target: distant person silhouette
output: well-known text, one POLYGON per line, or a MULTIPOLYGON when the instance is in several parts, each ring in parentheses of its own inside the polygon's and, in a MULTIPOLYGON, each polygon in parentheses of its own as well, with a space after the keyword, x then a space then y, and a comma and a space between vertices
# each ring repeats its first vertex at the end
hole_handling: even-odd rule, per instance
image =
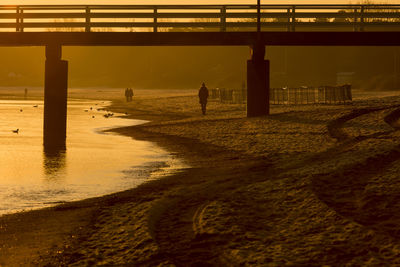
POLYGON ((129 98, 129 102, 133 101, 132 100, 132 98, 134 94, 132 88, 129 88, 128 92, 129 98))
POLYGON ((24 90, 24 98, 26 99, 28 94, 28 90, 26 87, 24 90))
POLYGON ((131 102, 132 100, 132 98, 134 94, 133 95, 133 90, 130 88, 126 88, 125 93, 126 100, 127 102, 131 102))
POLYGON ((129 90, 127 87, 125 90, 125 97, 127 102, 129 102, 129 90))
POLYGON ((209 94, 207 87, 206 87, 204 82, 203 82, 198 94, 199 98, 199 103, 200 103, 203 115, 207 114, 206 113, 206 109, 207 101, 209 94))
POLYGON ((129 100, 128 93, 129 95, 128 90, 130 89, 126 88, 125 90, 125 94, 126 102, 129 102, 128 98, 129 100))

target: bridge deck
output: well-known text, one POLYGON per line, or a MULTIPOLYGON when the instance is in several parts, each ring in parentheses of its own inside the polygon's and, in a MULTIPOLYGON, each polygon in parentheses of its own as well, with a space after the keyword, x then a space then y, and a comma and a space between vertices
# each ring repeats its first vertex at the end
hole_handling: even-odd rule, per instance
POLYGON ((61 32, 17 33, 0 33, 0 46, 43 46, 53 44, 65 46, 249 46, 255 44, 257 40, 267 45, 296 46, 400 46, 400 32, 262 32, 259 34, 252 32, 175 32, 168 33, 162 32, 157 33, 149 32, 133 32, 127 33, 105 32, 88 33, 84 32, 61 32))

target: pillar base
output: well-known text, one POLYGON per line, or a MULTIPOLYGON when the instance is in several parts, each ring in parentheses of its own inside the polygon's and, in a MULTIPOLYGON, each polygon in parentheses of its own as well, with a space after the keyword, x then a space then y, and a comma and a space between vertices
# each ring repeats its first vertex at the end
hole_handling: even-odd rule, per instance
POLYGON ((45 77, 44 100, 44 120, 43 143, 46 149, 65 149, 66 143, 67 104, 67 90, 68 68, 68 62, 63 60, 55 59, 47 59, 45 65, 45 77))
POLYGON ((269 115, 269 107, 270 79, 269 75, 270 67, 269 60, 248 60, 247 63, 247 117, 253 117, 260 116, 269 115))

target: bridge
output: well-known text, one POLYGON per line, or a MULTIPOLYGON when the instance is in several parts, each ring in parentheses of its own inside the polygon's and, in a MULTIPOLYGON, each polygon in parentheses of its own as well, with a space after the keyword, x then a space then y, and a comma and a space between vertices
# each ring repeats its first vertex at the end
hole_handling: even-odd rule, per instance
POLYGON ((279 45, 288 46, 400 46, 400 5, 259 5, 36 5, 0 6, 0 46, 46 46, 45 76, 44 147, 65 146, 66 132, 68 69, 68 62, 62 59, 62 46, 249 46, 252 50, 252 55, 247 64, 247 85, 248 89, 247 116, 269 115, 269 61, 265 59, 265 46, 279 45))

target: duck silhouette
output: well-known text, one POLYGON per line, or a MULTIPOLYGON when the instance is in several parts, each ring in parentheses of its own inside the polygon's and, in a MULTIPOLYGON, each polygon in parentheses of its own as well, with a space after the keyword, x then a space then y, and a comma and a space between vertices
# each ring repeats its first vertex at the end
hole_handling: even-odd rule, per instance
POLYGON ((19 129, 15 129, 17 130, 12 130, 13 133, 17 133, 18 134, 19 133, 19 129))

